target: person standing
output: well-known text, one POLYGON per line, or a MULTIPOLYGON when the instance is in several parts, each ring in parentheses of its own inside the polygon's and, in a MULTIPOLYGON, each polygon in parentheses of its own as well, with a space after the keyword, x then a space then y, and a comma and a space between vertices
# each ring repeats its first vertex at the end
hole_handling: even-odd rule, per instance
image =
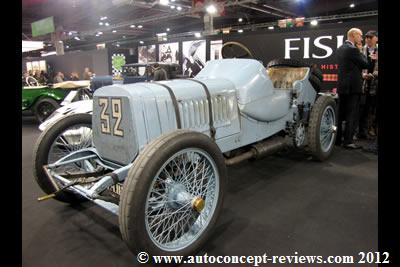
POLYGON ((57 72, 56 76, 54 77, 54 81, 52 82, 56 83, 60 83, 64 81, 64 74, 61 72, 57 72))
POLYGON ((82 75, 82 79, 85 80, 90 80, 91 76, 91 73, 89 68, 87 67, 86 66, 82 75))
POLYGON ((339 119, 338 123, 336 145, 341 145, 342 137, 343 134, 343 147, 351 149, 361 148, 353 143, 353 139, 357 118, 362 89, 362 69, 368 68, 368 61, 365 55, 362 54, 362 31, 357 28, 352 28, 347 33, 347 40, 336 51, 339 66, 338 73, 338 89, 337 89, 339 97, 339 119), (344 133, 342 133, 342 125, 345 120, 345 126, 344 133))
POLYGON ((376 107, 376 88, 377 78, 373 75, 375 67, 377 63, 376 57, 378 50, 378 35, 376 31, 368 31, 365 36, 365 40, 366 44, 363 49, 363 54, 367 57, 369 65, 367 69, 363 70, 362 78, 364 79, 363 84, 363 93, 360 108, 359 127, 358 138, 367 138, 368 134, 372 136, 376 136, 375 130, 376 126, 373 122, 374 114, 376 107))
POLYGON ((160 67, 161 66, 157 63, 155 63, 153 67, 154 69, 154 79, 152 80, 157 81, 162 80, 166 80, 168 79, 166 70, 160 67))

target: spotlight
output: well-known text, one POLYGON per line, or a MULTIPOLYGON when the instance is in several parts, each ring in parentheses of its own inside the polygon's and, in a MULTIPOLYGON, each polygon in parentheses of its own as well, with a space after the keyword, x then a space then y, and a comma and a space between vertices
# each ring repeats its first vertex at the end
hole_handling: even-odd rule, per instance
POLYGON ((183 10, 182 9, 182 7, 181 6, 177 6, 176 10, 177 9, 179 11, 183 10))
POLYGON ((238 22, 242 22, 243 20, 243 18, 239 18, 238 21, 238 22))
POLYGON ((318 21, 317 20, 313 20, 309 23, 313 26, 314 26, 318 25, 318 21))
POLYGON ((240 29, 239 28, 238 33, 243 33, 243 29, 240 29))
POLYGON ((116 33, 117 31, 118 30, 113 30, 112 33, 116 33))
POLYGON ((269 26, 268 28, 269 30, 273 30, 275 28, 273 26, 269 26))
POLYGON ((135 28, 137 26, 133 25, 130 25, 130 28, 135 28))
POLYGON ((217 11, 216 7, 214 6, 216 5, 211 4, 210 5, 206 7, 206 11, 210 14, 215 14, 217 11))
POLYGON ((351 5, 350 3, 350 8, 354 8, 355 6, 355 4, 353 2, 351 5))
POLYGON ((103 22, 99 22, 99 25, 103 25, 103 22))
POLYGON ((141 25, 136 26, 139 28, 143 28, 143 26, 141 25))
POLYGON ((166 5, 165 6, 169 4, 169 0, 160 0, 160 4, 162 5, 166 5))
POLYGON ((140 44, 144 44, 144 42, 143 41, 139 41, 140 44))

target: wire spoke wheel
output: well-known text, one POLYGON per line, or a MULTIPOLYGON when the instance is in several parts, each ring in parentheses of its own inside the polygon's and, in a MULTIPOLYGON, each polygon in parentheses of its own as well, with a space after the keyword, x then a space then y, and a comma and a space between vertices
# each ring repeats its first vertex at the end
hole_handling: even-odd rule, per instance
MULTIPOLYGON (((53 143, 50 147, 48 155, 48 163, 52 163, 67 155, 71 153, 82 149, 87 148, 92 146, 92 132, 91 125, 86 125, 82 124, 80 125, 74 125, 66 129, 57 136, 53 143)), ((60 173, 68 171, 69 172, 75 172, 85 170, 87 170, 86 165, 79 163, 70 164, 57 167, 56 171, 60 173)))
POLYGON ((308 144, 312 154, 315 159, 322 161, 326 159, 331 155, 334 145, 336 138, 336 127, 337 123, 336 112, 336 104, 335 100, 331 97, 327 96, 319 96, 315 102, 311 111, 308 128, 308 144))
POLYGON ((328 151, 331 147, 333 145, 335 134, 335 128, 336 130, 335 121, 336 121, 335 116, 335 112, 331 106, 327 106, 324 111, 322 117, 321 122, 320 133, 320 137, 321 147, 324 152, 328 151))
POLYGON ((123 239, 134 254, 145 250, 150 255, 194 255, 204 244, 211 235, 213 228, 222 209, 223 197, 226 184, 226 168, 223 155, 216 143, 206 135, 188 130, 177 130, 157 137, 142 150, 136 159, 125 180, 120 198, 119 215, 119 225, 123 239))
POLYGON ((150 237, 156 245, 165 250, 178 250, 190 245, 205 228, 209 221, 215 209, 218 196, 219 179, 217 170, 214 162, 206 152, 194 148, 190 148, 179 152, 172 156, 164 165, 156 176, 152 184, 147 198, 146 209, 146 228, 150 237))
MULTIPOLYGON (((39 186, 46 194, 50 194, 55 191, 55 187, 49 179, 44 171, 43 166, 53 163, 75 151, 92 146, 92 137, 91 114, 78 113, 66 116, 47 126, 38 139, 34 149, 33 164, 34 177, 39 186)), ((93 171, 97 165, 92 160, 86 160, 61 166, 51 169, 56 173, 61 174, 93 171)), ((82 197, 70 192, 65 191, 56 195, 56 199, 61 201, 70 203, 80 201, 82 201, 82 197)))

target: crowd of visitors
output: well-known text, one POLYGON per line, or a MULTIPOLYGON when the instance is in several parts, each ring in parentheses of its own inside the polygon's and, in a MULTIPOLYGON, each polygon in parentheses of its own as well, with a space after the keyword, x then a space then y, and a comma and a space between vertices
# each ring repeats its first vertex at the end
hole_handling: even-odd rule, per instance
POLYGON ((69 76, 66 77, 63 72, 58 71, 51 79, 50 76, 47 72, 43 71, 35 71, 29 70, 28 72, 24 72, 22 76, 22 80, 23 86, 34 86, 45 85, 53 83, 58 83, 67 81, 90 80, 95 74, 86 66, 81 78, 77 72, 71 72, 69 76))
POLYGON ((367 151, 377 153, 378 146, 377 141, 378 128, 377 125, 377 106, 378 82, 378 32, 372 30, 367 32, 365 36, 365 45, 362 44, 363 36, 361 29, 353 28, 347 32, 347 39, 344 43, 336 52, 339 66, 338 77, 339 113, 338 130, 336 145, 342 145, 346 148, 351 149, 357 149, 362 148, 367 151), (353 141, 360 139, 374 139, 374 142, 366 147, 362 147, 353 141))

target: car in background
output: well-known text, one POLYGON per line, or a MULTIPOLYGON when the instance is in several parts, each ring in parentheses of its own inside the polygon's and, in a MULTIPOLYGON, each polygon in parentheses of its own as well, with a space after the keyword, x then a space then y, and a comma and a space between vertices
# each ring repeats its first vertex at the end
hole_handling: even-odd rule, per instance
POLYGON ((22 88, 22 110, 23 114, 33 114, 39 122, 43 122, 57 109, 61 106, 69 103, 75 100, 88 98, 88 93, 87 89, 90 84, 90 81, 67 81, 65 82, 46 85, 24 86, 22 88))
MULTIPOLYGON (((156 62, 152 62, 148 63, 139 63, 127 64, 122 67, 122 74, 124 82, 122 83, 126 84, 149 81, 153 80, 153 67, 156 62)), ((179 64, 173 63, 158 63, 160 67, 166 70, 168 79, 173 79, 181 77, 181 68, 179 64)))

